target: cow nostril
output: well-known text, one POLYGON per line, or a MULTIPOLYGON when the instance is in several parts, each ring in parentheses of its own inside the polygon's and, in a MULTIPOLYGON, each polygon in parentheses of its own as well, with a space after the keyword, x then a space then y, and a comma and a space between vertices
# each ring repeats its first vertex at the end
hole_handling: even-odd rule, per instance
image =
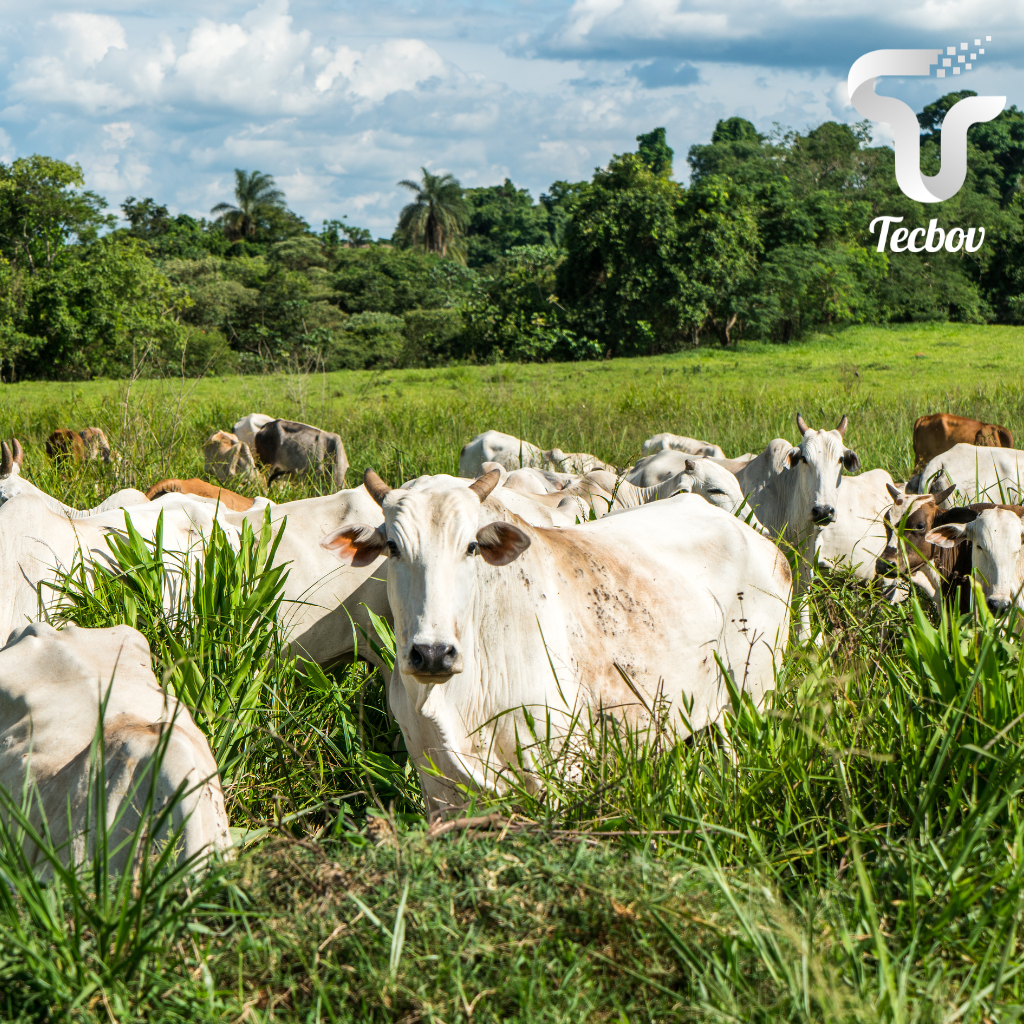
POLYGON ((459 652, 454 645, 439 643, 437 644, 413 644, 408 658, 411 669, 417 674, 430 675, 451 674, 459 652))
POLYGON ((1005 600, 989 598, 986 603, 990 611, 994 615, 1002 615, 1009 608, 1010 602, 1005 600))
POLYGON ((836 515, 834 507, 829 505, 817 505, 812 508, 811 513, 812 519, 816 524, 830 523, 835 521, 836 515))
POLYGON ((896 566, 892 562, 880 557, 876 561, 875 571, 877 575, 882 576, 896 572, 896 566))

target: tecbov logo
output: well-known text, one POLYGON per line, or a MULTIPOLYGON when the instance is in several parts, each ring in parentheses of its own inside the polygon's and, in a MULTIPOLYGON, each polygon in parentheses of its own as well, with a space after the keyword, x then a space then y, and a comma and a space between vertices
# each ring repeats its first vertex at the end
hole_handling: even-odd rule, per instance
MULTIPOLYGON (((885 76, 930 77, 935 65, 937 78, 947 78, 947 71, 955 75, 970 71, 985 51, 982 39, 976 37, 972 48, 967 41, 941 49, 903 49, 875 50, 860 57, 851 67, 848 78, 848 89, 852 105, 863 117, 890 125, 894 139, 896 180, 901 190, 907 197, 922 203, 940 203, 956 195, 964 183, 967 167, 967 130, 971 125, 992 120, 1003 110, 1007 97, 975 96, 963 98, 947 111, 941 127, 941 161, 939 173, 933 176, 922 175, 920 164, 920 126, 914 110, 898 98, 877 94, 875 90, 878 79, 885 76)), ((882 231, 877 250, 884 251, 889 225, 903 219, 886 217, 872 221, 870 231, 882 221, 882 231)), ((892 252, 918 247, 904 245, 909 233, 906 229, 897 229, 892 235, 892 252)), ((932 221, 929 232, 930 250, 935 252, 943 243, 933 248, 937 221, 932 221)), ((962 244, 966 232, 960 228, 951 228, 946 237, 958 235, 962 244)), ((975 229, 970 228, 972 241, 975 229)))

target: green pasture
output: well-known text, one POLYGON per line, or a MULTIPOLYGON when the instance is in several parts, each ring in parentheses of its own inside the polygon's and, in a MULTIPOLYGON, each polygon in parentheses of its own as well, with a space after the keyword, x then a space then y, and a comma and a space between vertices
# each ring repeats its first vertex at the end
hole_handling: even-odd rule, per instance
MULTIPOLYGON (((357 484, 364 466, 373 465, 390 481, 423 473, 455 472, 462 444, 482 430, 495 429, 567 451, 589 451, 618 466, 630 465, 639 455, 641 442, 655 432, 670 431, 719 443, 729 456, 759 450, 775 436, 796 437, 794 415, 798 408, 813 425, 833 425, 843 413, 850 413, 850 439, 866 469, 884 467, 904 479, 912 467, 911 426, 925 412, 951 411, 1002 423, 1024 438, 1024 381, 1019 366, 1024 344, 1023 328, 942 324, 890 328, 860 327, 787 345, 743 344, 735 351, 711 347, 663 356, 568 364, 504 364, 423 370, 367 371, 222 378, 56 383, 34 382, 0 386, 0 435, 18 437, 29 451, 28 476, 45 472, 40 443, 57 426, 102 425, 124 459, 116 474, 119 483, 145 487, 161 477, 202 475, 201 443, 213 430, 228 428, 242 415, 254 411, 311 422, 341 434, 353 469, 348 485, 357 484)), ((47 484, 73 498, 69 481, 47 477, 47 484)), ((298 496, 299 491, 282 485, 280 497, 298 496)))
MULTIPOLYGON (((247 534, 238 553, 216 535, 183 586, 175 615, 162 612, 163 566, 136 536, 116 544, 119 570, 65 579, 62 619, 93 627, 128 622, 149 639, 155 672, 190 706, 218 761, 239 856, 192 873, 163 864, 109 887, 103 873, 56 867, 54 882, 38 883, 21 853, 17 797, 0 793, 0 1020, 109 1022, 427 1022, 431 1024, 696 1021, 819 1024, 999 1024, 1024 1020, 1024 672, 1021 634, 983 609, 952 622, 912 599, 897 606, 843 570, 818 578, 811 597, 816 643, 791 646, 763 708, 732 691, 722 733, 678 741, 656 712, 649 732, 629 735, 602 716, 582 722, 567 748, 549 748, 537 718, 532 778, 512 773, 501 797, 467 794, 467 821, 430 829, 380 675, 359 664, 324 671, 288 658, 272 619, 282 583, 257 535, 247 534)), ((1001 422, 1024 439, 1024 390, 1016 366, 1017 328, 930 326, 893 329, 859 328, 785 347, 751 346, 591 364, 465 366, 438 370, 0 387, 0 432, 26 443, 26 474, 72 503, 91 504, 118 483, 147 484, 162 475, 201 475, 203 438, 251 410, 304 419, 339 431, 356 470, 372 463, 389 479, 454 469, 464 440, 489 427, 628 464, 648 435, 665 429, 707 438, 734 455, 795 432, 794 411, 829 427, 845 411, 863 464, 909 472, 911 423, 920 413, 950 409, 1001 422), (103 425, 120 459, 111 466, 49 467, 41 443, 55 426, 103 425)), ((274 488, 279 501, 316 492, 309 480, 274 488)), ((390 634, 383 622, 366 640, 388 657, 390 634)))

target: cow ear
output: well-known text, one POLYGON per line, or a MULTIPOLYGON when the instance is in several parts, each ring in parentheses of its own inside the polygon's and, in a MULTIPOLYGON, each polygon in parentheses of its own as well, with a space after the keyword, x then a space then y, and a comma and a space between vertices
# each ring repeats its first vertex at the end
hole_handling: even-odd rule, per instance
POLYGON ((481 528, 476 535, 481 555, 488 564, 502 566, 511 563, 531 545, 531 538, 524 531, 510 523, 495 522, 481 528))
POLYGON ((691 473, 695 471, 696 467, 695 461, 691 459, 686 459, 684 464, 686 471, 691 473))
POLYGON ((800 463, 806 461, 801 452, 800 448, 794 446, 789 453, 788 460, 790 466, 794 467, 800 463))
POLYGON ((950 548, 955 546, 966 538, 967 525, 960 523, 948 523, 941 526, 934 528, 925 535, 924 541, 939 547, 950 548))
POLYGON ((899 501, 903 495, 893 484, 887 483, 886 488, 890 496, 894 502, 899 501))
POLYGON ((321 546, 333 552, 340 561, 354 567, 362 567, 370 564, 384 553, 385 537, 383 527, 376 528, 363 524, 349 524, 325 536, 320 542, 321 546))
POLYGON ((861 464, 857 453, 851 449, 846 449, 843 454, 842 460, 844 468, 850 472, 856 472, 860 470, 861 464))

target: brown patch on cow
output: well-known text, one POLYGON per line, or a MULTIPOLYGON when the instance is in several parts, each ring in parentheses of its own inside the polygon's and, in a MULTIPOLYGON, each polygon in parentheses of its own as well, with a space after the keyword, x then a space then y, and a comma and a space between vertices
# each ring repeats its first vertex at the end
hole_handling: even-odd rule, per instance
POLYGON ((51 460, 66 459, 72 459, 77 462, 82 462, 85 458, 85 443, 79 434, 68 428, 57 428, 47 439, 45 443, 45 449, 48 456, 51 460))
POLYGON ((152 485, 146 493, 146 497, 151 500, 165 494, 172 493, 188 494, 220 501, 221 505, 233 511, 248 511, 255 500, 196 478, 184 479, 166 479, 152 485))

